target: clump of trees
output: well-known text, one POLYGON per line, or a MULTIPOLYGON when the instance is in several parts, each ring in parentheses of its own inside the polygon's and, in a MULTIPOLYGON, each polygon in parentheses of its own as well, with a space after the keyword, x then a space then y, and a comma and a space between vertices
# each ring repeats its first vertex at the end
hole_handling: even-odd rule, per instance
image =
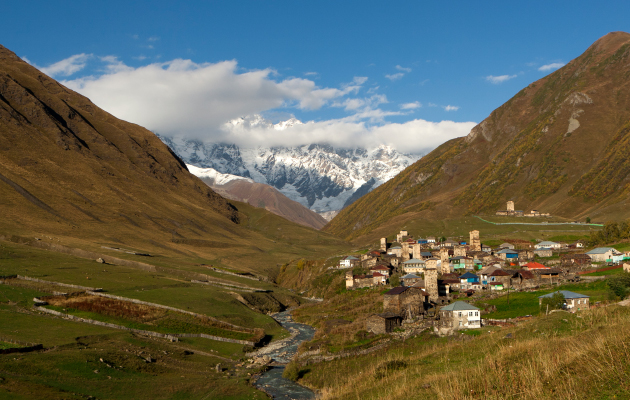
POLYGON ((563 294, 559 292, 555 292, 552 297, 546 297, 542 299, 541 306, 543 311, 549 310, 560 309, 564 307, 565 302, 565 298, 563 294))
POLYGON ((615 222, 610 222, 606 223, 603 229, 595 233, 590 236, 590 244, 595 245, 606 244, 615 242, 626 239, 630 239, 630 224, 627 220, 619 223, 615 222))
POLYGON ((607 279, 606 283, 612 297, 616 297, 623 300, 630 295, 630 273, 623 273, 607 279))

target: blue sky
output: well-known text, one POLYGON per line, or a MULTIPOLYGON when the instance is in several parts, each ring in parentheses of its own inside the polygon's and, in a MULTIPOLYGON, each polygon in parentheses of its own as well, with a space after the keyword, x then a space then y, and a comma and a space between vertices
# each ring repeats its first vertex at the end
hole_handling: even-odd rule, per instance
POLYGON ((630 2, 544 1, 515 2, 327 1, 297 1, 81 2, 73 1, 41 2, 23 1, 3 4, 3 34, 0 43, 58 80, 91 98, 95 103, 116 115, 162 133, 205 139, 269 144, 329 141, 342 145, 384 142, 405 151, 422 152, 450 138, 463 135, 521 89, 579 55, 596 40, 610 31, 630 31, 630 2), (273 123, 293 117, 309 123, 279 135, 277 130, 259 126, 238 131, 223 124, 232 118, 261 114, 273 123))

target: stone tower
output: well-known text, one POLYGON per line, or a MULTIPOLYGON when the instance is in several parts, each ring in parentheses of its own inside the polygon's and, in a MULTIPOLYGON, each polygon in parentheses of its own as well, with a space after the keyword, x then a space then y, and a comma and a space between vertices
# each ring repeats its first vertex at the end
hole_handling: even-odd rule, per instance
POLYGON ((507 204, 507 211, 510 212, 514 212, 514 201, 508 201, 507 204))
POLYGON ((354 281, 353 274, 352 270, 350 270, 346 272, 346 289, 351 288, 354 286, 354 281))
POLYGON ((421 250, 421 246, 419 243, 415 243, 412 247, 413 253, 413 258, 415 259, 422 260, 421 250))
POLYGON ((387 239, 385 238, 381 238, 380 241, 380 249, 383 253, 384 252, 387 250, 387 239))
POLYGON ((457 245, 459 246, 454 246, 454 255, 455 257, 460 256, 465 257, 467 253, 466 254, 466 250, 465 246, 457 245))
POLYGON ((449 252, 447 248, 441 248, 439 253, 442 265, 442 272, 444 269, 444 267, 445 263, 448 267, 449 263, 449 252))
POLYGON ((431 258, 426 260, 426 265, 424 278, 425 282, 425 289, 429 296, 429 301, 437 302, 439 296, 437 279, 438 275, 437 266, 437 259, 431 258))
POLYGON ((402 241, 402 234, 398 233, 400 234, 397 234, 396 238, 396 242, 401 243, 402 241))
POLYGON ((469 232, 470 236, 470 247, 472 251, 481 251, 481 245, 479 232, 478 230, 474 230, 469 232))
POLYGON ((402 261, 404 262, 409 260, 409 244, 408 242, 404 242, 401 244, 402 250, 402 255, 401 253, 402 261))

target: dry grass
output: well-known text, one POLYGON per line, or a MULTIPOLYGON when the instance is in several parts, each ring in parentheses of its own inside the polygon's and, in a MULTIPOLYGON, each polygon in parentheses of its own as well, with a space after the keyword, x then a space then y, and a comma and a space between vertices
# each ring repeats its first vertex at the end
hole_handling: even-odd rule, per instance
POLYGON ((472 338, 460 336, 469 340, 439 339, 427 336, 391 346, 384 353, 307 366, 308 370, 301 382, 320 390, 323 399, 401 399, 418 398, 441 399, 528 399, 555 398, 562 399, 629 398, 630 392, 630 310, 615 306, 591 310, 580 315, 557 314, 532 320, 514 328, 496 330, 490 335, 485 327, 483 336, 472 338), (512 333, 515 339, 505 339, 506 333, 512 333))
POLYGON ((135 303, 113 299, 83 294, 71 296, 54 296, 46 297, 45 300, 52 305, 65 308, 70 308, 82 311, 92 312, 113 317, 128 319, 140 322, 152 320, 166 315, 167 311, 153 307, 135 303))

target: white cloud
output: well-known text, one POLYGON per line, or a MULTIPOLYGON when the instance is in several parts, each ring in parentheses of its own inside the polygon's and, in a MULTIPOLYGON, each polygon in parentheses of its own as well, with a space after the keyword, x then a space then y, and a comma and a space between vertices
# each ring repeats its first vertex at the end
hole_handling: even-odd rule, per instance
POLYGON ((412 69, 410 68, 406 68, 399 65, 396 65, 395 68, 400 71, 406 72, 408 73, 412 71, 412 69))
MULTIPOLYGON (((318 109, 329 102, 357 92, 361 87, 358 83, 365 82, 366 78, 356 76, 351 83, 340 88, 321 88, 309 79, 291 78, 275 82, 271 77, 276 71, 269 69, 238 73, 237 61, 197 64, 189 60, 178 59, 162 63, 155 63, 136 68, 127 66, 111 55, 100 59, 105 65, 104 74, 97 77, 92 76, 61 82, 66 86, 88 97, 98 105, 118 117, 141 125, 166 135, 185 135, 189 137, 202 138, 210 134, 216 136, 218 127, 229 120, 284 106, 292 106, 301 109, 318 109)), ((359 105, 347 104, 352 108, 359 105)))
POLYGON ((549 71, 558 69, 564 66, 566 64, 564 63, 552 63, 550 64, 544 65, 538 68, 539 71, 549 71))
POLYGON ((155 36, 151 36, 153 37, 149 37, 147 40, 151 42, 154 42, 160 40, 160 38, 155 36))
POLYGON ((69 76, 85 68, 87 62, 92 56, 92 54, 87 54, 83 53, 81 54, 77 54, 43 68, 38 68, 43 72, 48 75, 52 77, 61 76, 69 76))
MULTIPOLYGON (((458 122, 448 121, 434 122, 418 119, 402 123, 393 123, 371 126, 355 115, 346 118, 315 122, 311 121, 301 124, 296 124, 283 130, 274 129, 270 123, 251 126, 244 124, 226 124, 222 127, 225 141, 247 148, 259 146, 295 146, 314 143, 327 143, 337 147, 353 148, 358 146, 370 148, 382 145, 388 145, 400 151, 417 154, 424 153, 453 138, 466 136, 477 123, 471 122, 458 122)), ((368 110, 362 116, 370 115, 375 119, 398 113, 379 110, 368 110)))
POLYGON ((414 102, 401 104, 400 107, 401 109, 406 110, 410 110, 420 108, 422 107, 422 104, 420 102, 416 101, 414 102))
POLYGON ((499 84, 514 78, 518 76, 516 75, 506 75, 496 76, 490 75, 485 78, 485 79, 490 82, 494 84, 499 84))
POLYGON ((368 77, 363 77, 355 76, 353 79, 353 83, 354 83, 358 85, 363 85, 368 79, 368 77))
POLYGON ((317 72, 306 72, 302 75, 309 76, 317 76, 320 74, 317 72))
POLYGON ((397 73, 393 74, 387 74, 384 76, 392 81, 393 81, 401 79, 404 75, 404 73, 397 73))
POLYGON ((446 105, 448 106, 443 106, 444 110, 448 112, 451 111, 455 111, 459 110, 460 107, 458 106, 446 105))
POLYGON ((437 107, 438 105, 434 103, 429 103, 428 106, 431 107, 437 107))

